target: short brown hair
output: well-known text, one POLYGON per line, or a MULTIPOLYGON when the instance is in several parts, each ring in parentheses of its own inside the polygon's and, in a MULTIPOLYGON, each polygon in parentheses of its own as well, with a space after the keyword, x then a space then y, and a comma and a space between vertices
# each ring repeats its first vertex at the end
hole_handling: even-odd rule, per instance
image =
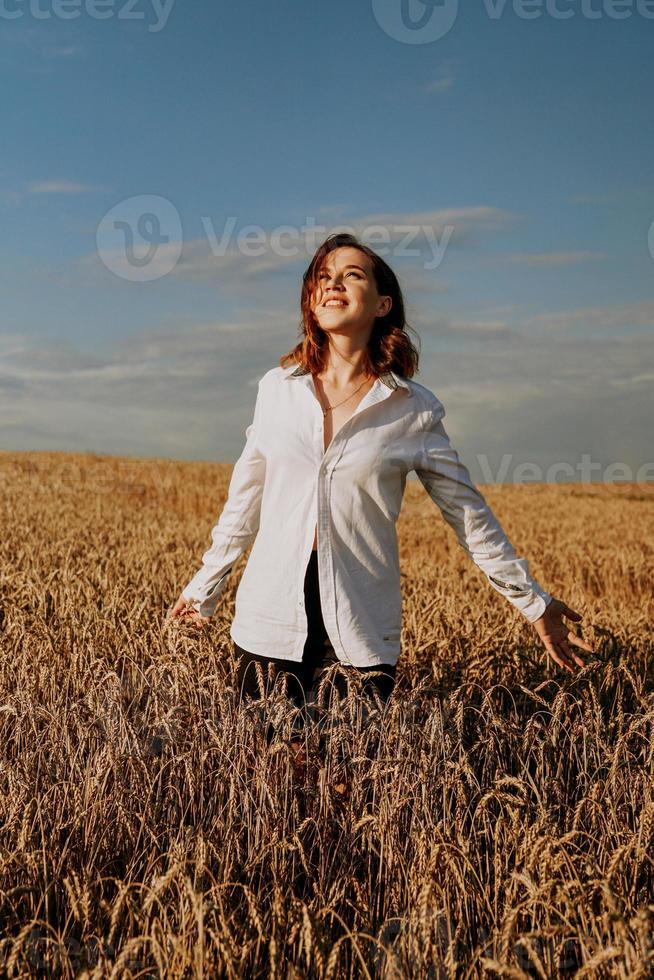
POLYGON ((382 257, 349 233, 339 233, 328 237, 317 250, 303 276, 301 303, 300 341, 294 348, 280 358, 280 366, 286 367, 292 364, 298 364, 315 375, 324 369, 328 343, 327 334, 319 325, 311 309, 311 302, 317 283, 317 275, 327 254, 341 247, 355 247, 371 259, 378 294, 392 297, 392 307, 386 315, 377 317, 369 341, 364 359, 364 369, 369 374, 381 374, 391 369, 402 377, 409 378, 418 370, 419 351, 408 336, 404 302, 400 285, 394 272, 382 257))

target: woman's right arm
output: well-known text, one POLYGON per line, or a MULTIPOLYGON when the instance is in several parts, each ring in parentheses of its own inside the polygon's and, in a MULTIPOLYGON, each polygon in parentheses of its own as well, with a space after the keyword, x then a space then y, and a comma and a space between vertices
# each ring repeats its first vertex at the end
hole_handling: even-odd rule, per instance
POLYGON ((201 618, 212 616, 228 581, 233 565, 255 539, 259 526, 260 512, 265 473, 265 457, 259 445, 262 394, 260 380, 257 393, 253 421, 246 429, 246 444, 232 471, 227 499, 219 518, 211 532, 212 544, 202 557, 202 565, 182 591, 168 618, 194 612, 201 618))

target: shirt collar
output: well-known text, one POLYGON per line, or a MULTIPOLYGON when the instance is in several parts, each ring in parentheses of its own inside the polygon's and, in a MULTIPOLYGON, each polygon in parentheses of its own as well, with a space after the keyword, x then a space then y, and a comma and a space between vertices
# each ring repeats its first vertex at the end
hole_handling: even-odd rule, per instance
MULTIPOLYGON (((379 375, 379 380, 389 388, 393 390, 402 387, 406 390, 410 397, 412 393, 410 387, 406 380, 392 370, 389 370, 379 375)), ((310 375, 310 371, 306 368, 299 364, 295 369, 286 374, 286 380, 290 379, 310 375)))

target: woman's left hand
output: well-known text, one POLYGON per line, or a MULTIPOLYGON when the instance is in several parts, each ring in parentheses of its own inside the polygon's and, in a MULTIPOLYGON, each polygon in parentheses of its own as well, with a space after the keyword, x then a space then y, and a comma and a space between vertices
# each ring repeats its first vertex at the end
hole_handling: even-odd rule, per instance
POLYGON ((571 673, 575 672, 575 664, 579 667, 585 666, 584 660, 568 644, 572 644, 592 654, 595 652, 587 641, 573 633, 563 621, 563 615, 576 621, 582 620, 582 615, 572 609, 560 600, 553 597, 546 607, 542 616, 532 624, 538 633, 547 651, 555 662, 566 669, 571 673))
POLYGON ((204 627, 209 623, 210 617, 204 617, 189 604, 181 593, 175 604, 165 617, 167 623, 173 620, 180 620, 189 625, 204 627))

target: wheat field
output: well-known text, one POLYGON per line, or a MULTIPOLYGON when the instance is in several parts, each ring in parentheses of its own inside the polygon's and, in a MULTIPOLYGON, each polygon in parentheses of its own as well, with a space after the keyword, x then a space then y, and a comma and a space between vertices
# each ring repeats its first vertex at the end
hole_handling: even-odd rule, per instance
POLYGON ((268 703, 239 703, 229 633, 234 595, 247 554, 238 562, 215 616, 205 630, 165 622, 166 613, 198 566, 225 498, 231 465, 46 452, 0 453, 2 508, 0 623, 0 868, 0 973, 9 976, 300 978, 637 977, 654 976, 654 701, 652 627, 654 616, 654 487, 650 485, 479 486, 517 549, 543 587, 584 615, 580 630, 596 651, 573 677, 549 660, 532 626, 485 581, 419 483, 409 482, 398 527, 404 602, 402 649, 394 694, 386 706, 365 698, 354 680, 346 699, 328 706, 326 682, 305 733, 309 765, 298 771, 288 744, 294 708, 277 687, 268 703), (278 733, 269 745, 264 736, 265 717, 274 717, 278 733), (349 795, 335 792, 340 779, 350 781, 349 795))

